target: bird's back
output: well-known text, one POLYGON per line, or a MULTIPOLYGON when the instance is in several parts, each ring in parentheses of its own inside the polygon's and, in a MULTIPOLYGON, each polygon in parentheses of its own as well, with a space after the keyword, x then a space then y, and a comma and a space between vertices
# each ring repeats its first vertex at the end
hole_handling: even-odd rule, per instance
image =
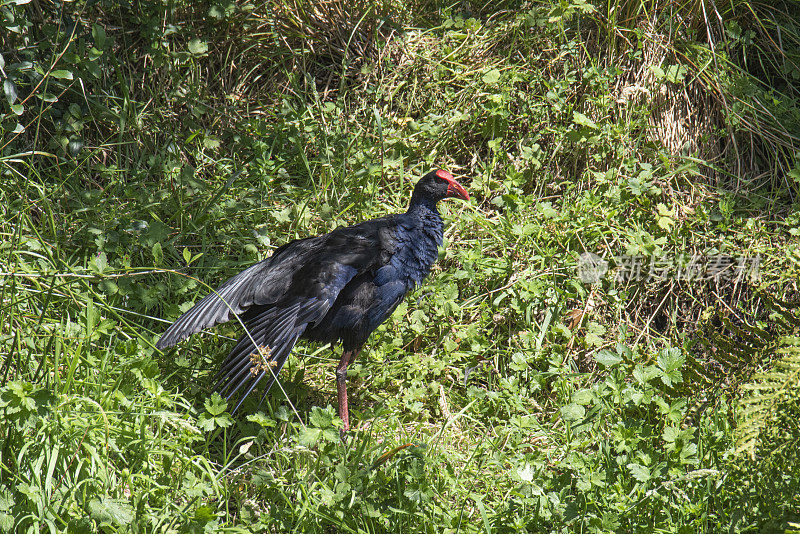
POLYGON ((327 342, 342 341, 346 351, 362 345, 369 336, 394 310, 406 295, 427 276, 438 255, 438 249, 442 241, 442 226, 438 213, 429 221, 408 213, 404 213, 370 221, 352 227, 367 231, 373 247, 370 268, 363 269, 344 286, 328 312, 322 319, 307 329, 303 337, 316 341, 327 342))

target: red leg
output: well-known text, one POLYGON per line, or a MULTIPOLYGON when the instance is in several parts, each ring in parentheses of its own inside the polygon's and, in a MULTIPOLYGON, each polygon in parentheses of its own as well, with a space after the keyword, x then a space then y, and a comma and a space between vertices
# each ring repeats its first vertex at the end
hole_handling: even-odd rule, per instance
POLYGON ((349 431, 349 413, 348 398, 346 384, 347 368, 349 364, 353 362, 358 354, 359 350, 355 350, 343 352, 340 362, 336 369, 337 392, 338 400, 338 408, 339 416, 343 422, 343 432, 349 431))

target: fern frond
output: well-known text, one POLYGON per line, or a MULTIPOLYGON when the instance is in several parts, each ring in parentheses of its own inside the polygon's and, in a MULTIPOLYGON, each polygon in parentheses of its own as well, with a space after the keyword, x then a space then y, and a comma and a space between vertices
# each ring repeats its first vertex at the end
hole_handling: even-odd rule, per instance
POLYGON ((780 337, 776 353, 782 358, 775 360, 768 371, 755 375, 749 383, 742 385, 741 389, 744 394, 739 402, 740 411, 736 439, 736 453, 746 452, 753 458, 762 434, 767 427, 779 415, 782 405, 787 402, 800 402, 800 355, 800 337, 794 336, 780 337))

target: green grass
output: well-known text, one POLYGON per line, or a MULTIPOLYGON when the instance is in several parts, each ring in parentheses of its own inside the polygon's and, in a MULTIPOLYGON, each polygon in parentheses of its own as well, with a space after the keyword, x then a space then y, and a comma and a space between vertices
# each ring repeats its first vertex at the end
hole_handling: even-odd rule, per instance
POLYGON ((0 64, 4 71, 0 155, 0 532, 644 532, 791 531, 800 528, 796 363, 798 247, 798 38, 795 3, 765 6, 741 2, 714 9, 658 3, 509 2, 492 9, 422 2, 409 6, 373 2, 346 9, 338 2, 143 3, 134 11, 110 3, 4 4, 0 17, 9 36, 0 64), (415 179, 434 167, 448 168, 467 186, 474 201, 442 204, 447 242, 432 276, 376 331, 349 374, 353 431, 346 443, 339 440, 333 373, 341 348, 301 344, 263 405, 248 401, 234 418, 211 388, 213 375, 240 329, 226 324, 161 354, 153 345, 168 324, 222 281, 289 241, 405 208, 415 179), (606 258, 635 253, 649 262, 689 254, 761 256, 760 276, 735 281, 580 281, 579 256, 588 250, 606 258))

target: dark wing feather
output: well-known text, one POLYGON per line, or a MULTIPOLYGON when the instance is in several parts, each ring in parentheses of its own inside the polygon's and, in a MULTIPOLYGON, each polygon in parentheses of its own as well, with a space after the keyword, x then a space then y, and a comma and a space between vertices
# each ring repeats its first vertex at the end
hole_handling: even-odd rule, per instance
POLYGON ((217 291, 208 295, 184 314, 166 330, 155 346, 161 349, 174 345, 200 330, 228 321, 235 316, 241 314, 254 305, 265 305, 279 301, 290 286, 294 273, 307 262, 327 235, 291 242, 276 250, 272 256, 250 267, 226 281, 217 291))
POLYGON ((160 349, 167 348, 202 330, 227 321, 253 307, 274 305, 291 297, 303 296, 334 300, 341 289, 354 275, 369 268, 376 258, 376 229, 371 224, 364 223, 351 227, 338 229, 328 234, 291 242, 277 249, 272 256, 250 267, 226 281, 217 291, 208 295, 184 314, 164 332, 155 346, 160 349))
POLYGON ((276 250, 273 255, 231 278, 215 292, 205 297, 167 329, 156 345, 159 349, 171 346, 199 331, 239 316, 248 329, 224 362, 216 378, 217 388, 229 398, 240 394, 235 410, 264 376, 269 375, 266 391, 270 388, 296 342, 305 331, 323 319, 347 284, 358 275, 376 271, 386 260, 385 230, 397 223, 391 216, 332 231, 323 236, 290 242, 276 250), (269 347, 270 370, 252 366, 251 356, 257 353, 257 347, 269 347))
MULTIPOLYGON (((284 308, 270 308, 250 320, 247 325, 249 334, 245 333, 225 361, 216 378, 217 382, 215 389, 219 389, 229 400, 243 388, 234 412, 265 375, 270 378, 265 389, 265 395, 273 384, 276 377, 284 365, 293 347, 310 322, 320 319, 331 305, 324 301, 299 301, 284 308), (251 357, 258 352, 252 341, 256 341, 258 347, 269 348, 265 363, 269 369, 262 365, 261 369, 253 366, 251 357)), ((264 359, 259 354, 258 359, 264 359)))

